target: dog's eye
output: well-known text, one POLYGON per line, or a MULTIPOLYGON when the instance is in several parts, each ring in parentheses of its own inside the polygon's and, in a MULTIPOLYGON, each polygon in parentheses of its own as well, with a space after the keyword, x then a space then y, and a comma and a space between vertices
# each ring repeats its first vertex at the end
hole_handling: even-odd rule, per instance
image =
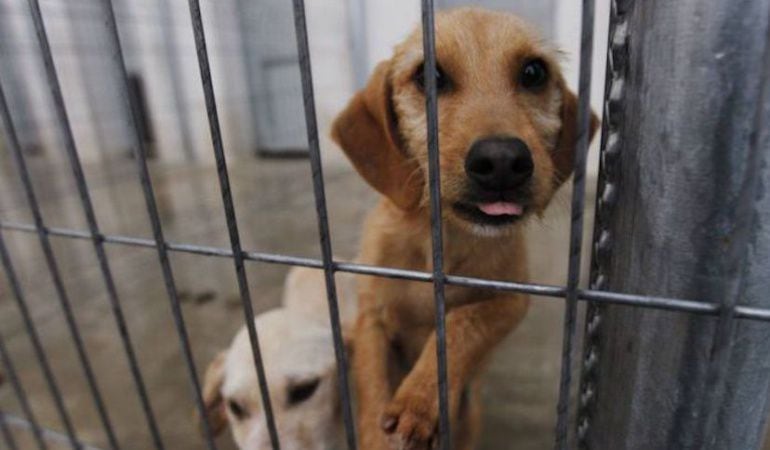
POLYGON ((289 406, 293 406, 308 400, 316 391, 320 383, 319 377, 311 380, 305 381, 288 387, 288 402, 289 406))
MULTIPOLYGON (((440 65, 436 64, 436 89, 437 93, 441 93, 447 90, 450 86, 450 80, 440 65)), ((414 80, 421 92, 425 92, 424 62, 418 66, 418 67, 413 76, 414 80)))
POLYGON ((244 407, 243 407, 237 402, 233 400, 228 400, 228 407, 233 416, 237 419, 240 420, 244 419, 248 414, 244 407))
POLYGON ((522 86, 527 89, 535 89, 543 86, 548 80, 548 70, 546 64, 542 59, 537 58, 529 61, 522 67, 519 77, 519 81, 522 86))

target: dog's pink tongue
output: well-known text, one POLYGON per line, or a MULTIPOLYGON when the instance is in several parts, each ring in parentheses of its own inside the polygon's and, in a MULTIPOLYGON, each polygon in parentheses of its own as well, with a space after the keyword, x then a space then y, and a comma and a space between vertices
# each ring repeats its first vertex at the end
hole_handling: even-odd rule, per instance
POLYGON ((518 204, 510 202, 495 202, 493 203, 482 203, 477 205, 480 210, 486 214, 491 216, 510 215, 517 216, 522 214, 523 210, 522 206, 518 204))

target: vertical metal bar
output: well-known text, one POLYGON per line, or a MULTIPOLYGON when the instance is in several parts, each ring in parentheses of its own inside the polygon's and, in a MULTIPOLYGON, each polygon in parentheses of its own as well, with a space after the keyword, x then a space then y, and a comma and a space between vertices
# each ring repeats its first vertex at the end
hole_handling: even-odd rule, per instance
MULTIPOLYGON (((23 154, 17 140, 5 99, 3 93, 0 107, 3 121, 9 138, 9 146, 22 181, 48 267, 72 338, 92 396, 99 416, 111 447, 117 449, 119 446, 101 394, 89 359, 73 313, 70 300, 65 288, 46 230, 38 202, 33 187, 23 154)), ((29 6, 38 39, 47 76, 50 85, 56 81, 55 69, 40 9, 37 0, 29 0, 29 6)))
POLYGON ((294 0, 293 4, 294 8, 295 30, 300 65, 307 134, 320 241, 325 277, 328 304, 338 375, 338 382, 342 401, 343 417, 345 425, 347 445, 349 450, 356 450, 356 436, 351 403, 348 378, 348 366, 342 334, 334 271, 333 254, 330 237, 317 123, 312 76, 312 71, 305 14, 304 0, 294 0))
MULTIPOLYGON (((617 115, 617 106, 623 101, 627 60, 627 25, 624 15, 619 11, 615 0, 611 0, 608 15, 608 28, 603 111, 600 152, 594 216, 593 243, 590 271, 591 289, 604 290, 607 286, 607 270, 611 253, 608 248, 602 248, 598 244, 602 242, 610 243, 613 236, 608 227, 615 203, 619 180, 617 176, 617 154, 620 150, 617 133, 617 126, 621 119, 617 115), (613 105, 612 112, 609 107, 611 101, 613 105)), ((578 397, 579 401, 576 419, 576 447, 584 450, 588 448, 587 438, 592 422, 592 417, 596 404, 596 389, 600 342, 603 336, 603 313, 606 306, 597 302, 589 301, 586 306, 580 380, 578 397)))
POLYGON ((205 36, 199 2, 195 0, 188 0, 189 7, 195 41, 197 56, 206 105, 211 137, 217 166, 217 171, 236 273, 246 326, 251 344, 253 362, 255 366, 267 426, 272 447, 276 450, 280 447, 268 386, 262 359, 258 335, 255 325, 254 316, 248 282, 245 271, 243 250, 241 246, 236 215, 232 197, 214 91, 211 76, 205 36))
POLYGON ((192 354, 189 338, 177 292, 173 273, 169 259, 167 244, 164 237, 162 226, 151 179, 146 159, 146 153, 138 121, 128 95, 129 89, 128 77, 114 13, 112 0, 107 2, 107 25, 114 50, 113 56, 118 64, 120 81, 125 93, 125 105, 127 109, 133 131, 130 135, 139 176, 161 268, 175 326, 180 341, 180 345, 189 376, 194 399, 199 415, 207 446, 209 450, 213 450, 217 448, 207 419, 206 410, 201 391, 200 382, 192 354))
POLYGON ((433 276, 435 307, 435 321, 437 344, 437 368, 439 407, 439 427, 440 449, 447 450, 451 448, 451 437, 449 417, 447 370, 446 335, 445 323, 446 313, 444 292, 445 278, 443 267, 443 243, 440 183, 440 167, 436 79, 437 75, 436 66, 434 17, 435 14, 433 0, 422 0, 422 26, 424 61, 424 73, 426 97, 427 137, 429 160, 429 175, 433 276))
MULTIPOLYGON (((27 421, 31 424, 32 432, 38 447, 41 450, 46 450, 47 446, 43 438, 41 429, 36 417, 33 412, 28 401, 26 394, 21 384, 13 363, 5 345, 4 340, 0 335, 0 359, 19 403, 27 421)), ((2 420, 4 429, 10 434, 10 430, 7 430, 4 419, 2 420)))
POLYGON ((560 382, 557 409, 557 419, 555 445, 556 450, 566 450, 569 446, 569 427, 573 342, 575 336, 577 321, 578 286, 580 275, 583 227, 583 217, 585 198, 585 181, 587 153, 590 141, 590 124, 591 120, 590 99, 592 59, 593 51, 594 6, 594 0, 583 0, 581 34, 577 122, 578 136, 575 152, 571 211, 570 243, 567 288, 564 319, 560 382))
MULTIPOLYGON (((1 232, 0 233, 0 259, 19 310, 28 336, 30 340, 43 373, 44 378, 54 402, 58 414, 73 448, 77 449, 81 448, 73 425, 65 407, 61 393, 49 364, 48 359, 33 322, 24 296, 1 232)), ((6 131, 6 136, 15 141, 15 137, 6 131)), ((0 98, 4 98, 1 86, 0 87, 0 98)))
MULTIPOLYGON (((153 442, 156 448, 160 449, 164 448, 137 360, 106 254, 97 222, 84 173, 80 161, 69 118, 66 109, 59 79, 54 64, 47 36, 40 12, 37 0, 31 0, 31 5, 41 47, 42 56, 45 64, 49 87, 53 102, 55 113, 60 126, 67 157, 77 186, 78 192, 107 292, 111 308, 128 361, 131 373, 153 442)), ((12 127, 10 118, 7 118, 8 127, 12 127)), ((7 109, 6 105, 2 105, 4 114, 7 109)))

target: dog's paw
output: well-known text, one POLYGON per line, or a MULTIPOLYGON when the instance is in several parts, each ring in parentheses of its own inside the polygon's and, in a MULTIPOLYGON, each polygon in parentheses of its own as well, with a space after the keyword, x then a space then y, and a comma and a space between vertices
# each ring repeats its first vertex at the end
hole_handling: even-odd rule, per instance
POLYGON ((390 445, 393 450, 429 450, 435 447, 437 443, 437 404, 424 396, 397 396, 387 407, 382 417, 381 426, 384 432, 388 435, 390 445))

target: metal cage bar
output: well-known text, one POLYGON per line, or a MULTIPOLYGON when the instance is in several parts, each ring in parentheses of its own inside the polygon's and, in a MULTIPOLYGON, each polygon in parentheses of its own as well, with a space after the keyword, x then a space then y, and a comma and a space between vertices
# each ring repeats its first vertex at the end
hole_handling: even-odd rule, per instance
MULTIPOLYGON (((245 266, 246 261, 323 268, 348 448, 356 449, 356 439, 347 374, 348 366, 342 336, 334 275, 336 271, 433 283, 436 312, 437 366, 439 409, 439 444, 442 449, 451 448, 448 400, 445 285, 464 286, 530 294, 539 297, 562 297, 565 302, 564 328, 555 443, 556 450, 566 450, 570 445, 569 427, 573 353, 578 301, 717 316, 718 327, 711 340, 716 362, 709 366, 707 378, 709 389, 700 411, 705 418, 699 436, 701 444, 711 439, 717 424, 717 402, 726 382, 728 360, 737 318, 770 323, 770 309, 738 304, 743 294, 742 280, 737 280, 733 290, 721 303, 604 291, 602 282, 592 283, 592 289, 580 289, 579 282, 586 180, 586 159, 590 138, 590 90, 595 0, 583 0, 577 122, 579 131, 575 154, 571 214, 568 276, 564 287, 456 276, 444 273, 440 194, 439 144, 434 15, 434 0, 422 0, 422 26, 428 145, 432 256, 432 272, 424 272, 333 261, 317 126, 304 0, 293 0, 296 38, 298 47, 308 141, 322 258, 316 259, 242 250, 234 207, 208 57, 199 0, 188 0, 222 199, 230 240, 230 249, 165 241, 145 153, 133 107, 126 105, 134 132, 131 136, 140 181, 153 233, 153 239, 103 234, 98 227, 66 111, 38 0, 28 0, 42 52, 56 113, 65 138, 65 148, 87 221, 88 231, 45 226, 0 84, 0 114, 34 219, 34 225, 0 221, 0 256, 27 330, 67 434, 62 434, 39 427, 0 337, 0 355, 27 420, 0 412, 0 432, 10 448, 17 447, 8 425, 31 427, 40 448, 45 449, 45 437, 68 441, 75 448, 92 448, 79 442, 25 302, 2 236, 3 229, 37 234, 110 446, 115 449, 119 447, 93 375, 51 247, 49 236, 92 240, 112 309, 155 446, 163 447, 128 333, 104 247, 104 243, 156 249, 172 313, 209 450, 216 448, 207 420, 200 385, 168 255, 169 251, 228 258, 233 260, 273 449, 280 445, 264 371, 245 266)), ((113 57, 128 99, 127 73, 112 3, 107 1, 107 26, 115 51, 113 57)), ((758 167, 762 127, 768 113, 760 100, 753 123, 750 160, 758 167)), ((770 73, 770 44, 765 44, 764 71, 770 73)), ((760 84, 760 99, 769 96, 766 77, 760 84)), ((606 111, 612 108, 612 89, 605 90, 606 111)), ((601 244, 603 234, 595 234, 595 246, 601 244)), ((603 136, 603 147, 611 145, 609 137, 603 136)), ((614 49, 611 44, 609 68, 614 49)))
MULTIPOLYGON (((41 369, 47 386, 53 400, 57 412, 71 443, 76 449, 77 436, 66 408, 60 390, 53 373, 43 346, 34 324, 26 301, 11 261, 11 256, 8 252, 2 232, 0 232, 0 258, 5 269, 5 274, 16 302, 22 321, 26 330, 41 369)), ((2 87, 0 87, 0 99, 2 99, 2 87)))
MULTIPOLYGON (((605 242, 604 246, 594 244, 591 255, 590 284, 591 289, 605 289, 607 284, 606 272, 609 256, 606 247, 613 237, 607 227, 615 203, 619 180, 614 176, 616 172, 617 154, 619 150, 617 128, 620 118, 616 116, 618 104, 622 101, 626 63, 625 52, 627 44, 627 27, 619 10, 617 0, 611 0, 608 23, 604 94, 605 99, 602 110, 602 119, 598 175, 595 204, 593 237, 592 241, 598 243, 605 242), (614 108, 609 107, 611 101, 614 108)), ((582 359, 576 422, 576 443, 579 448, 584 448, 586 444, 585 440, 591 424, 591 416, 596 403, 596 379, 599 354, 599 343, 602 336, 602 322, 603 304, 588 301, 585 316, 582 359)))
MULTIPOLYGON (((0 108, 7 136, 7 141, 27 198, 28 205, 32 213, 39 240, 57 295, 69 332, 74 343, 78 359, 85 376, 88 387, 104 430, 112 448, 119 448, 112 425, 101 394, 72 309, 71 303, 62 279, 56 259, 47 234, 44 230, 46 228, 23 153, 19 145, 5 97, 3 92, 0 108)), ((51 72, 53 68, 51 55, 39 6, 36 0, 29 0, 29 7, 35 27, 48 79, 52 81, 51 72)), ((70 433, 71 422, 68 427, 68 434, 74 437, 74 430, 70 433)))
POLYGON ((109 38, 114 49, 113 58, 118 68, 120 83, 124 91, 125 107, 129 118, 132 131, 130 136, 134 158, 136 161, 138 174, 153 234, 154 243, 158 256, 174 322, 192 388, 195 405, 200 416, 201 427, 204 433, 206 444, 209 450, 216 450, 216 446, 211 429, 206 416, 206 408, 203 400, 199 378, 193 357, 186 325, 179 300, 172 268, 169 259, 168 250, 163 231, 152 182, 146 158, 147 154, 136 113, 130 102, 129 91, 129 83, 124 55, 123 54, 112 1, 107 1, 107 13, 105 18, 107 23, 109 38))
POLYGON ((345 427, 347 445, 349 450, 357 449, 355 427, 348 378, 348 363, 342 333, 335 278, 335 268, 329 228, 322 166, 317 125, 311 62, 310 57, 304 0, 293 0, 293 8, 297 45, 301 75, 304 109, 315 203, 326 290, 337 367, 338 383, 340 391, 342 414, 345 427))
POLYGON ((560 381, 557 408, 557 418, 555 444, 556 450, 566 450, 569 446, 570 399, 572 382, 572 360, 575 335, 577 327, 577 314, 578 292, 581 264, 587 156, 591 135, 591 108, 590 103, 594 26, 594 0, 583 0, 582 15, 577 119, 578 135, 574 157, 573 189, 572 193, 568 273, 566 289, 560 381))
POLYGON ((440 171, 437 92, 436 81, 437 75, 435 45, 435 14, 433 0, 422 0, 422 27, 424 62, 423 68, 425 81, 428 159, 428 178, 430 198, 432 266, 435 306, 435 330, 437 342, 437 367, 439 410, 439 445, 442 450, 450 450, 451 440, 447 375, 446 327, 446 309, 444 292, 445 278, 443 267, 443 243, 440 184, 440 171))
MULTIPOLYGON (((699 315, 718 315, 719 306, 700 299, 680 299, 637 294, 630 294, 592 289, 578 289, 578 299, 603 304, 612 304, 634 306, 644 308, 692 313, 699 315)), ((528 283, 520 283, 451 275, 446 274, 446 285, 482 288, 530 294, 538 297, 565 297, 567 289, 557 286, 528 283)), ((382 277, 424 282, 432 282, 434 274, 426 272, 335 261, 333 265, 336 271, 382 277)), ((244 260, 249 261, 323 269, 323 262, 317 259, 262 252, 244 251, 244 260)), ((225 248, 170 242, 166 241, 166 247, 168 251, 217 257, 232 258, 232 250, 225 248)), ((119 235, 102 235, 104 243, 149 248, 156 248, 155 240, 119 235)), ((770 323, 770 308, 735 306, 736 318, 770 323)), ((90 239, 89 233, 85 231, 51 227, 45 230, 50 236, 66 238, 90 239)), ((0 221, 0 229, 29 233, 35 233, 34 225, 0 221)))
MULTIPOLYGON (((124 350, 143 413, 155 447, 160 450, 164 448, 135 352, 104 247, 85 176, 82 168, 59 80, 54 64, 53 58, 37 0, 30 0, 31 7, 47 75, 49 88, 53 102, 55 112, 63 139, 66 154, 77 188, 84 214, 86 219, 101 273, 104 281, 108 299, 124 350)), ((19 146, 13 146, 11 151, 20 152, 19 146)), ((24 158, 19 153, 16 158, 24 158)))
MULTIPOLYGON (((0 361, 1 361, 16 397, 23 413, 29 423, 34 438, 37 445, 40 450, 47 450, 47 446, 43 438, 41 428, 37 419, 31 408, 25 391, 21 384, 11 357, 4 343, 4 339, 0 335, 0 361)), ((8 429, 4 419, 2 421, 3 429, 3 433, 7 435, 8 445, 15 449, 15 443, 12 435, 8 429)))
MULTIPOLYGON (((33 321, 20 284, 17 277, 1 231, 0 231, 0 258, 13 295, 15 299, 25 328, 44 376, 45 381, 52 398, 59 417, 66 431, 69 441, 74 448, 78 449, 76 432, 65 406, 61 392, 51 369, 48 357, 41 342, 33 321)), ((1 85, 0 87, 0 108, 5 104, 1 85)), ((15 135, 7 132, 9 137, 15 141, 15 135)))
POLYGON ((202 85, 203 89, 218 177, 235 269, 244 315, 245 323, 248 333, 264 411, 271 444, 274 450, 281 449, 261 353, 258 334, 255 324, 254 315, 248 281, 245 271, 244 261, 237 221, 231 190, 214 91, 211 77, 205 36, 200 8, 199 0, 188 0, 189 7, 202 85))

